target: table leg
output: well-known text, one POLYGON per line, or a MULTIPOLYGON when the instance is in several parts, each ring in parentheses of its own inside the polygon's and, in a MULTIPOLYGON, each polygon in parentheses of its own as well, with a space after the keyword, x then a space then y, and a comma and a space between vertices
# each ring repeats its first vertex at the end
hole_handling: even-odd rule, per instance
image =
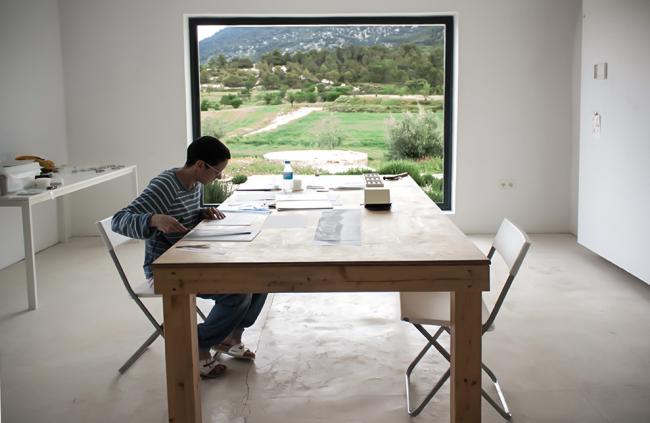
POLYGON ((163 307, 168 404, 169 422, 180 423, 200 423, 202 419, 200 401, 198 366, 198 357, 196 319, 196 295, 163 295, 163 307))
POLYGON ((56 199, 57 203, 58 227, 58 237, 60 243, 64 243, 68 241, 70 237, 70 228, 69 199, 67 196, 63 196, 56 199))
POLYGON ((134 191, 134 198, 138 197, 139 193, 138 178, 137 168, 134 168, 132 174, 133 185, 134 191))
POLYGON ((460 291, 451 293, 451 423, 481 422, 481 295, 481 291, 460 291))
POLYGON ((22 211, 24 246, 25 262, 27 281, 28 309, 33 310, 37 309, 38 305, 37 296, 37 285, 35 265, 35 259, 33 237, 33 222, 31 205, 27 204, 21 206, 22 211))

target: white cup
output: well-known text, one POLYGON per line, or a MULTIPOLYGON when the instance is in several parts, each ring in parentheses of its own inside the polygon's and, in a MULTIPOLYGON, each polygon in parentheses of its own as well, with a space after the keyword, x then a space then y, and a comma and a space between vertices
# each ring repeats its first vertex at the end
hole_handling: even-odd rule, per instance
POLYGON ((302 180, 300 179, 294 178, 293 181, 293 185, 292 187, 293 191, 298 191, 302 190, 302 180))
POLYGON ((34 184, 33 182, 34 187, 42 189, 47 189, 51 184, 51 178, 39 178, 34 180, 34 184))

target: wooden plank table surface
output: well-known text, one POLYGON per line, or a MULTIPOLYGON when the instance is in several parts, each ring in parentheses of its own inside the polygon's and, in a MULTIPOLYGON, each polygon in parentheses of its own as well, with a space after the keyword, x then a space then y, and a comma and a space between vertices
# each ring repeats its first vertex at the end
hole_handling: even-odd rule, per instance
MULTIPOLYGON (((153 264, 156 293, 163 294, 169 422, 201 422, 195 301, 197 293, 317 292, 451 291, 451 422, 481 422, 481 292, 489 290, 489 260, 440 210, 409 177, 396 181, 385 181, 385 186, 390 188, 392 207, 390 211, 369 211, 362 207, 363 190, 333 190, 328 193, 337 209, 361 209, 361 239, 359 245, 320 245, 314 241, 314 235, 322 210, 289 211, 272 212, 279 215, 292 215, 304 222, 304 226, 287 228, 264 227, 252 242, 212 242, 209 249, 197 250, 171 248, 153 264)), ((340 186, 343 182, 362 181, 362 176, 318 176, 303 181, 303 186, 315 183, 326 186, 340 186)), ((253 195, 273 197, 274 191, 263 194, 237 191, 227 203, 249 198, 253 195)), ((251 178, 257 182, 275 180, 276 176, 257 176, 251 178)), ((178 245, 196 243, 181 240, 178 245)))

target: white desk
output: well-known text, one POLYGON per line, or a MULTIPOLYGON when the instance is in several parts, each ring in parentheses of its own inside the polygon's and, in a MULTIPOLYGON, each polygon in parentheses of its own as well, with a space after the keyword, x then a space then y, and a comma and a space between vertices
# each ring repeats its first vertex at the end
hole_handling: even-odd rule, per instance
POLYGON ((132 175, 133 185, 136 197, 139 192, 138 188, 137 169, 135 165, 112 170, 108 169, 100 173, 93 171, 80 171, 72 172, 72 167, 66 167, 62 169, 61 174, 64 184, 56 189, 48 190, 32 195, 18 195, 11 193, 0 197, 0 207, 20 207, 22 211, 24 245, 27 279, 28 306, 31 311, 38 307, 37 295, 37 282, 35 266, 35 255, 33 237, 32 206, 45 201, 57 199, 59 235, 59 242, 65 242, 69 238, 68 207, 64 196, 73 192, 99 184, 126 175, 132 175))

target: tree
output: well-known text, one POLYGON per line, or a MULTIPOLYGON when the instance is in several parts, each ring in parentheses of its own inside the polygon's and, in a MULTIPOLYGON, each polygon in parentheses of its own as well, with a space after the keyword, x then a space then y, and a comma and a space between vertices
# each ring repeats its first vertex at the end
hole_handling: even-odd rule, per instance
POLYGON ((203 84, 209 83, 209 72, 205 69, 201 69, 200 72, 200 83, 203 84))
POLYGON ((227 62, 227 61, 224 55, 220 53, 216 60, 216 62, 217 66, 222 68, 226 66, 227 62))
POLYGON ((442 156, 443 151, 442 144, 442 137, 436 116, 432 111, 421 111, 417 114, 405 113, 400 121, 392 117, 388 122, 388 133, 389 155, 390 159, 418 159, 429 156, 442 156))

